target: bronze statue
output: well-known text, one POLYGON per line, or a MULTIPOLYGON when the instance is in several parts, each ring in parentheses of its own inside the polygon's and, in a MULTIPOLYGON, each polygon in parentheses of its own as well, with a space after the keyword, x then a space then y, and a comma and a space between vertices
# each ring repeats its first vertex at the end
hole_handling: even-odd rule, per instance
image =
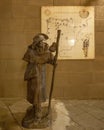
POLYGON ((22 121, 22 126, 29 128, 35 127, 34 126, 34 124, 39 122, 40 121, 42 117, 41 108, 41 101, 45 101, 46 100, 45 87, 45 65, 46 63, 54 65, 55 61, 54 55, 51 53, 56 51, 56 43, 53 43, 49 48, 49 45, 45 42, 48 38, 48 36, 46 34, 40 33, 33 38, 33 43, 30 45, 29 45, 27 50, 25 54, 24 55, 23 60, 24 60, 28 63, 27 66, 26 71, 24 76, 24 80, 28 81, 27 82, 27 99, 32 105, 33 106, 29 108, 26 113, 25 116, 22 121))

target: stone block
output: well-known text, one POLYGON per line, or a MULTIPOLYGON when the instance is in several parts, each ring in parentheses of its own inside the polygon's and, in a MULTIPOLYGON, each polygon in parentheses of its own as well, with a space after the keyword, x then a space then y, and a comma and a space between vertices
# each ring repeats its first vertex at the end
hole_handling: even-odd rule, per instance
POLYGON ((97 45, 96 48, 95 52, 96 56, 96 58, 101 59, 99 58, 103 58, 104 54, 104 45, 97 45))
POLYGON ((0 2, 0 18, 11 18, 12 16, 12 9, 11 11, 12 4, 11 0, 7 1, 9 0, 4 0, 0 2))
POLYGON ((23 97, 25 92, 25 85, 23 80, 16 80, 10 79, 12 80, 6 80, 5 78, 4 82, 2 79, 3 88, 3 92, 2 90, 3 95, 2 93, 3 97, 23 97))
POLYGON ((14 32, 19 31, 23 31, 24 27, 24 24, 25 20, 23 19, 17 18, 13 19, 9 19, 5 18, 7 19, 1 19, 0 22, 0 32, 8 32, 9 30, 10 33, 14 31, 14 32))
POLYGON ((36 31, 34 30, 39 29, 40 31, 41 26, 40 22, 40 18, 28 18, 30 19, 25 19, 24 27, 24 31, 36 31))
POLYGON ((6 71, 6 61, 4 60, 0 60, 0 73, 4 74, 6 71))
POLYGON ((7 45, 8 46, 9 45, 13 45, 13 42, 9 41, 6 41, 4 42, 0 40, 0 46, 7 45))
POLYGON ((0 73, 0 79, 1 81, 4 80, 2 81, 7 80, 24 80, 24 75, 25 69, 24 72, 20 72, 10 73, 0 73))
POLYGON ((70 1, 66 0, 54 0, 54 5, 57 6, 55 5, 59 6, 57 5, 61 6, 59 5, 63 6, 67 5, 68 6, 76 6, 80 5, 80 0, 68 0, 70 1))
POLYGON ((96 0, 97 4, 97 5, 102 6, 104 5, 104 1, 102 0, 96 0))
POLYGON ((0 49, 0 57, 1 55, 0 59, 21 59, 22 61, 23 54, 24 56, 25 48, 26 47, 14 46, 1 46, 0 49))
POLYGON ((93 5, 92 0, 81 0, 81 5, 84 6, 88 6, 93 5))
POLYGON ((103 58, 98 60, 97 59, 92 63, 93 67, 93 71, 96 72, 103 72, 104 70, 104 59, 103 58))
POLYGON ((8 5, 11 4, 12 1, 11 0, 7 1, 9 0, 4 0, 0 2, 0 6, 8 5))
POLYGON ((94 84, 89 87, 89 98, 92 99, 103 99, 104 97, 104 84, 102 83, 96 83, 98 84, 94 84))
POLYGON ((64 97, 64 94, 63 96, 64 92, 64 88, 61 88, 57 86, 54 86, 52 97, 56 99, 60 98, 60 99, 64 97))
POLYGON ((10 97, 25 97, 26 95, 26 82, 24 82, 24 78, 23 80, 24 74, 22 73, 10 73, 6 72, 8 73, 0 74, 0 97, 5 97, 3 98, 10 97))
POLYGON ((95 41, 96 45, 100 45, 99 44, 103 45, 104 41, 103 43, 104 39, 104 32, 96 32, 95 35, 95 41))
POLYGON ((20 31, 22 32, 18 31, 12 31, 8 30, 10 31, 0 31, 0 45, 3 45, 1 46, 5 45, 4 46, 8 45, 6 46, 11 45, 9 46, 16 45, 20 45, 20 48, 23 46, 27 45, 26 41, 26 37, 24 32, 20 31))
POLYGON ((70 73, 70 80, 72 85, 78 85, 85 86, 83 85, 88 84, 92 83, 93 78, 92 77, 92 72, 84 72, 80 73, 81 72, 77 73, 70 73))
POLYGON ((41 14, 41 8, 37 6, 33 5, 28 5, 30 6, 25 6, 24 9, 24 16, 27 18, 40 18, 41 14))
POLYGON ((98 84, 99 83, 104 84, 104 72, 102 71, 100 72, 94 72, 93 75, 93 82, 94 84, 98 84))
POLYGON ((9 22, 10 18, 5 18, 5 19, 0 17, 0 33, 1 33, 5 31, 10 31, 9 22))
POLYGON ((7 32, 3 31, 5 32, 0 32, 0 44, 3 45, 7 44, 8 43, 13 45, 13 44, 15 40, 12 34, 14 34, 8 31, 7 32))
MULTIPOLYGON (((89 87, 90 86, 85 84, 81 85, 76 85, 78 84, 74 85, 70 85, 66 87, 64 87, 63 91, 64 95, 64 99, 88 99, 89 87)), ((76 81, 75 80, 75 82, 76 82, 76 81)))
POLYGON ((25 18, 25 6, 22 4, 11 4, 13 5, 12 8, 12 17, 15 18, 25 18))
POLYGON ((24 19, 16 18, 14 19, 10 19, 9 23, 10 31, 24 31, 24 27, 25 21, 24 19))
POLYGON ((2 80, 0 80, 1 81, 0 84, 0 98, 4 97, 4 88, 3 90, 4 86, 4 83, 3 85, 2 80))
POLYGON ((56 72, 55 77, 55 81, 54 85, 57 86, 59 86, 61 88, 64 86, 69 86, 71 82, 71 78, 70 73, 67 73, 63 72, 65 73, 61 72, 56 72))
POLYGON ((86 6, 95 6, 100 5, 100 6, 104 5, 104 1, 102 0, 81 0, 81 5, 86 6))
POLYGON ((102 6, 96 6, 96 11, 95 9, 96 13, 95 18, 98 19, 104 19, 104 5, 102 6))
POLYGON ((26 3, 29 5, 42 6, 46 6, 53 5, 53 0, 34 0, 36 1, 32 0, 30 0, 26 3))
POLYGON ((67 61, 63 60, 62 61, 60 60, 59 59, 57 67, 57 71, 64 72, 87 72, 85 71, 90 72, 92 69, 92 61, 90 60, 65 60, 67 61))
POLYGON ((95 31, 98 32, 104 32, 104 20, 102 19, 98 19, 100 20, 96 20, 95 23, 95 28, 96 26, 95 31))
POLYGON ((6 69, 6 73, 14 73, 19 72, 23 73, 26 66, 25 67, 25 62, 24 62, 21 60, 7 60, 6 65, 7 65, 6 69))
POLYGON ((19 1, 15 0, 12 0, 12 5, 18 5, 16 6, 20 5, 24 5, 22 6, 27 5, 27 0, 17 0, 19 1))

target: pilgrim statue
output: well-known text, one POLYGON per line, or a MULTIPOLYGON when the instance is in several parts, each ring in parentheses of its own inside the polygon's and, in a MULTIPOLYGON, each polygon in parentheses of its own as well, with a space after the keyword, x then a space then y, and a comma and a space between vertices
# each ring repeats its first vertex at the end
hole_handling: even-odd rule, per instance
POLYGON ((32 107, 28 108, 26 112, 25 116, 22 121, 22 126, 29 128, 31 128, 35 126, 37 122, 37 125, 42 119, 42 115, 43 117, 41 110, 41 102, 46 101, 46 86, 45 82, 46 64, 49 64, 54 65, 54 60, 55 58, 52 52, 55 52, 56 50, 56 43, 53 43, 50 47, 46 42, 46 41, 48 38, 48 36, 47 35, 43 33, 39 33, 33 38, 33 42, 32 44, 28 46, 26 53, 24 54, 23 61, 24 59, 27 63, 27 67, 24 76, 24 80, 27 81, 27 99, 30 104, 31 102, 32 107))

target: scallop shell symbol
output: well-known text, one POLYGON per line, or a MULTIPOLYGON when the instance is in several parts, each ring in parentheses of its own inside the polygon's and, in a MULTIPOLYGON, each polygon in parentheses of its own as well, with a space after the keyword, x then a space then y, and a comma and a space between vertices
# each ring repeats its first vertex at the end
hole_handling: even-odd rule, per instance
POLYGON ((45 15, 48 16, 52 13, 51 12, 49 9, 46 9, 44 12, 45 15))
POLYGON ((87 18, 89 15, 89 11, 88 11, 84 9, 80 11, 79 14, 81 18, 87 18))

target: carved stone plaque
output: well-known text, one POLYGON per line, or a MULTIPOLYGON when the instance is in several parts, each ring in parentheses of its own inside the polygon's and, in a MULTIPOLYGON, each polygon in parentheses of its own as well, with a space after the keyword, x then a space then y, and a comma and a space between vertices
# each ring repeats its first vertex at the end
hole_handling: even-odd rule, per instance
POLYGON ((59 47, 59 54, 58 59, 94 59, 95 55, 95 51, 94 36, 94 7, 92 6, 43 6, 41 10, 41 31, 49 36, 49 38, 48 43, 51 44, 56 41, 56 36, 57 30, 61 29, 61 35, 59 47))

